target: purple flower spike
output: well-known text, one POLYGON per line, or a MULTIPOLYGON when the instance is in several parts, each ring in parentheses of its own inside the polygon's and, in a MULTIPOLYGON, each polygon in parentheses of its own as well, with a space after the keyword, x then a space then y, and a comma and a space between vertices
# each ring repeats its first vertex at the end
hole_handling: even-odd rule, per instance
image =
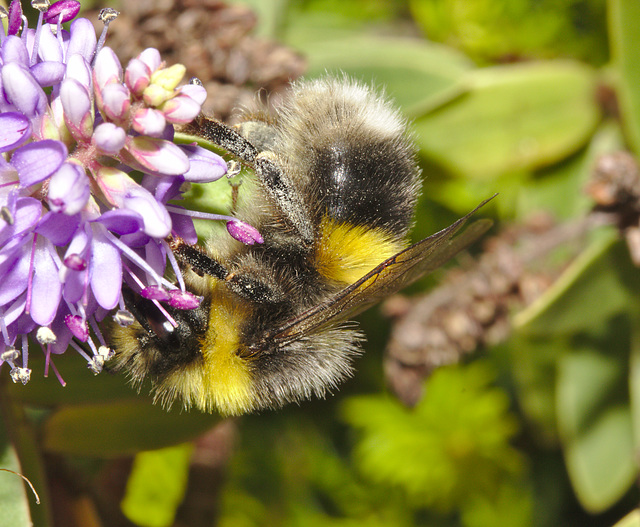
POLYGON ((64 163, 51 178, 49 183, 48 202, 52 211, 72 215, 79 213, 84 207, 88 200, 90 195, 89 181, 87 176, 83 167, 70 163, 64 163))
POLYGON ((200 304, 202 299, 193 294, 188 291, 183 291, 179 289, 174 289, 169 292, 170 298, 169 305, 175 308, 183 310, 192 309, 197 308, 200 304))
POLYGON ((65 23, 74 18, 80 10, 81 5, 80 2, 73 0, 59 0, 50 6, 44 15, 44 22, 49 23, 56 23, 60 20, 61 23, 65 23))
POLYGON ((29 119, 21 113, 13 112, 0 113, 0 153, 12 150, 20 145, 30 137, 32 128, 29 119))
POLYGON ((250 245, 257 243, 261 244, 264 241, 258 230, 246 223, 238 220, 227 221, 226 227, 229 233, 233 238, 245 244, 250 245))
POLYGON ((64 321, 66 325, 74 336, 80 341, 85 342, 88 340, 89 334, 88 326, 86 320, 83 320, 82 317, 75 315, 65 315, 64 321))
POLYGON ((140 296, 149 300, 168 301, 171 297, 168 291, 163 288, 159 286, 150 286, 145 288, 140 291, 140 296))

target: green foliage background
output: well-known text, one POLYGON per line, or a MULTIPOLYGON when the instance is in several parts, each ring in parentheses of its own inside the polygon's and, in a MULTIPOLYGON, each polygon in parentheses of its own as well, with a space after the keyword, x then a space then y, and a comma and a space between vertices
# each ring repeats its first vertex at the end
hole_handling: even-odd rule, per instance
MULTIPOLYGON (((511 339, 465 364, 436 371, 427 384, 425 398, 410 411, 386 392, 380 364, 389 329, 376 312, 360 317, 369 339, 356 376, 332 398, 238 419, 239 439, 219 495, 218 525, 225 527, 289 526, 482 526, 640 525, 637 511, 638 447, 640 443, 640 351, 638 274, 616 232, 601 228, 540 301, 514 315, 511 339)), ((309 59, 309 78, 340 70, 386 89, 412 120, 427 177, 414 236, 421 239, 495 192, 501 193, 488 212, 505 225, 543 209, 564 222, 584 216, 592 205, 582 190, 597 155, 622 149, 640 152, 640 3, 633 0, 254 0, 262 34, 297 49, 309 59), (605 113, 597 94, 603 85, 616 91, 619 115, 605 113)), ((51 525, 40 466, 41 451, 86 460, 137 454, 121 508, 134 525, 158 527, 170 526, 187 486, 187 471, 192 449, 187 442, 217 423, 218 417, 163 411, 132 391, 120 377, 92 377, 75 357, 61 357, 57 364, 66 373, 67 389, 35 373, 29 386, 8 386, 4 399, 4 422, 20 440, 12 445, 3 435, 2 465, 17 470, 17 458, 46 503, 31 508, 36 525, 51 525)), ((0 518, 6 510, 15 516, 12 525, 28 525, 23 504, 34 501, 10 473, 0 473, 0 518)), ((200 199, 217 195, 213 185, 200 199)))

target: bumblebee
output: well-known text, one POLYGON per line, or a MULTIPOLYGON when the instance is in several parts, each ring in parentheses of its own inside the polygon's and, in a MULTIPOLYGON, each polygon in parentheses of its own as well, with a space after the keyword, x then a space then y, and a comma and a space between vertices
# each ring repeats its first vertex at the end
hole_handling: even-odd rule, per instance
POLYGON ((221 147, 254 170, 256 182, 250 199, 239 207, 235 215, 259 229, 265 243, 248 246, 227 237, 210 241, 206 250, 174 239, 172 247, 184 268, 189 290, 204 299, 196 309, 180 311, 167 308, 179 325, 173 328, 151 302, 131 293, 125 302, 137 321, 129 327, 114 329, 117 367, 127 370, 135 385, 150 377, 157 399, 168 406, 178 397, 186 406, 233 416, 324 395, 353 373, 352 361, 359 353, 363 335, 352 322, 345 321, 444 263, 484 233, 491 222, 479 220, 460 232, 473 211, 443 230, 407 248, 406 240, 421 184, 414 146, 407 131, 407 123, 390 102, 364 85, 344 77, 294 83, 284 104, 273 114, 263 110, 246 114, 234 129, 212 119, 202 118, 195 127, 197 134, 221 147))

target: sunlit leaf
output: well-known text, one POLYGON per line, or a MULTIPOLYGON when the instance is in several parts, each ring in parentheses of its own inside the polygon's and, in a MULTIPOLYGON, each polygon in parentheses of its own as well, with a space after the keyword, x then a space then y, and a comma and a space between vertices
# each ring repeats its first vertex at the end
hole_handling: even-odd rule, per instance
POLYGON ((307 76, 316 77, 324 75, 328 72, 338 73, 342 71, 366 83, 385 88, 388 95, 410 115, 417 115, 442 104, 464 91, 465 87, 462 83, 462 74, 470 68, 471 63, 459 54, 445 47, 416 40, 359 36, 346 39, 323 41, 306 45, 304 50, 309 60, 309 70, 307 76))
POLYGON ((454 101, 418 119, 415 124, 418 142, 423 152, 454 173, 468 177, 489 179, 510 171, 542 167, 565 158, 587 142, 601 116, 595 97, 596 78, 593 70, 583 65, 566 61, 555 61, 488 68, 468 72, 466 81, 469 92, 454 101))

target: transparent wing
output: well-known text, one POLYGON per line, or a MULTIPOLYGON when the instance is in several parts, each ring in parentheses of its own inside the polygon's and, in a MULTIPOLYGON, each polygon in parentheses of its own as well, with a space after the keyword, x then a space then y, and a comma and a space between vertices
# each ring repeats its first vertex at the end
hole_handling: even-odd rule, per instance
POLYGON ((266 335, 251 347, 260 347, 264 341, 273 339, 280 342, 293 341, 320 328, 335 324, 364 311, 384 298, 394 293, 425 275, 437 269, 484 234, 493 223, 489 220, 478 220, 460 233, 463 226, 472 215, 494 197, 479 204, 475 209, 446 228, 411 246, 381 263, 356 282, 350 285, 326 301, 310 309, 266 335))

